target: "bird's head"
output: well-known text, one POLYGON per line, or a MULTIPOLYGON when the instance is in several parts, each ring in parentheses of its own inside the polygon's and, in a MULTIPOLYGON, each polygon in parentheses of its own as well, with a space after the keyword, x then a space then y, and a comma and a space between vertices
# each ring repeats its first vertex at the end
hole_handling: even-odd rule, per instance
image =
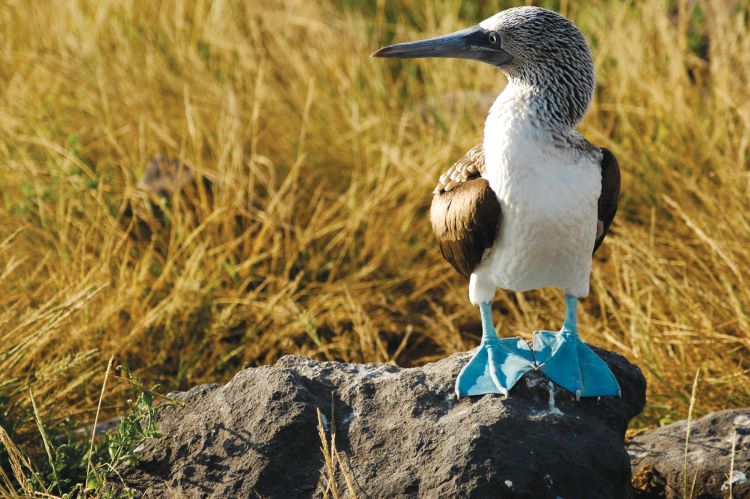
POLYGON ((439 57, 472 59, 487 63, 503 71, 511 81, 555 91, 556 98, 564 100, 561 104, 571 124, 576 123, 583 115, 590 102, 594 86, 594 71, 591 51, 582 33, 571 21, 552 11, 536 7, 518 7, 503 11, 483 21, 476 26, 446 35, 419 41, 397 44, 385 47, 371 55, 374 57, 408 58, 439 57))

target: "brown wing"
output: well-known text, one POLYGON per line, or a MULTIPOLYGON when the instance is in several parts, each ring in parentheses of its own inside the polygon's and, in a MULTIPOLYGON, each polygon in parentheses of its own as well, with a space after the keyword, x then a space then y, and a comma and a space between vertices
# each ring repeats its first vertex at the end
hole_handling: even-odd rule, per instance
POLYGON ((480 176, 484 169, 484 154, 481 144, 471 149, 465 156, 451 167, 440 179, 433 196, 430 215, 433 230, 443 256, 460 273, 468 278, 477 264, 481 262, 485 252, 494 242, 501 219, 501 209, 498 201, 488 182, 480 176))
POLYGON ((602 187, 600 196, 598 202, 598 219, 597 234, 595 243, 594 252, 599 248, 608 232, 610 226, 615 216, 617 209, 620 190, 621 177, 618 163, 612 152, 605 148, 600 148, 603 155, 601 163, 602 187))

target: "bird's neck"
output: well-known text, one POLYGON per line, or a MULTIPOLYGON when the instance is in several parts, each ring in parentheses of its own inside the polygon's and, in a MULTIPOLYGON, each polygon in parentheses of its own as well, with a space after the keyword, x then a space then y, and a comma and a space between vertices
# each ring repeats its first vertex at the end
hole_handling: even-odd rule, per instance
POLYGON ((582 78, 579 73, 575 79, 563 70, 557 70, 557 72, 549 72, 529 74, 508 74, 508 84, 493 106, 491 113, 504 115, 505 120, 509 118, 518 125, 519 120, 540 130, 564 135, 572 132, 585 114, 590 104, 593 92, 593 72, 582 78))
POLYGON ((526 82, 509 79, 509 83, 493 104, 485 125, 483 141, 487 165, 500 168, 525 169, 529 160, 542 161, 545 156, 550 154, 559 156, 561 149, 577 157, 581 154, 589 154, 596 148, 574 129, 589 103, 586 98, 584 108, 573 117, 560 97, 565 95, 561 89, 548 86, 530 84, 526 82))

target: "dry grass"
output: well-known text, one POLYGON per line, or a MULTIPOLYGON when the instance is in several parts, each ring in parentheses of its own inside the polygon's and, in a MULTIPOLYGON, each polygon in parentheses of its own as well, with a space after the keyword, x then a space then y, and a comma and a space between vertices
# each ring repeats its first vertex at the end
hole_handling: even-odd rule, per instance
MULTIPOLYGON (((319 0, 208 1, 72 0, 47 2, 13 1, 0 5, 0 391, 0 424, 22 435, 35 429, 28 394, 32 389, 43 421, 93 421, 106 360, 111 354, 145 380, 176 388, 226 379, 242 367, 272 362, 285 353, 300 353, 328 359, 416 364, 474 346, 479 336, 478 313, 467 303, 466 284, 439 256, 425 216, 437 174, 479 140, 488 94, 498 93, 504 83, 499 73, 482 65, 456 60, 396 61, 371 60, 368 55, 382 44, 456 30, 498 10, 497 2, 366 2, 319 0), (156 155, 178 158, 217 180, 213 194, 172 199, 166 209, 169 222, 146 241, 133 238, 125 213, 130 205, 149 209, 135 184, 149 158, 156 155)), ((593 141, 614 150, 624 171, 624 193, 614 231, 596 258, 591 297, 582 305, 582 335, 592 343, 621 352, 642 367, 649 380, 649 404, 640 425, 686 416, 693 373, 703 371, 696 413, 750 403, 750 290, 750 220, 745 213, 750 193, 750 35, 746 2, 599 1, 562 3, 561 9, 579 24, 593 44, 598 74, 596 101, 581 129, 593 141)), ((500 334, 529 334, 538 327, 558 328, 564 305, 555 291, 497 295, 500 334)), ((112 412, 117 387, 101 410, 112 412)))

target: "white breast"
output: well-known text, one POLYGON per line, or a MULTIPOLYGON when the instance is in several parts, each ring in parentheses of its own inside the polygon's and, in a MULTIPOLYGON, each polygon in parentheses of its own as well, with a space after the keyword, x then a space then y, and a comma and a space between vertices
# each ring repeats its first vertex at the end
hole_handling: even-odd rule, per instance
POLYGON ((529 117, 523 105, 511 106, 508 101, 507 89, 494 105, 486 124, 484 144, 486 167, 485 177, 498 197, 502 212, 500 228, 493 246, 471 276, 470 299, 475 304, 490 301, 497 287, 515 291, 523 291, 544 287, 555 287, 575 296, 582 297, 588 295, 592 253, 597 229, 597 202, 601 189, 601 171, 595 154, 555 143, 549 133, 539 129, 529 117))

